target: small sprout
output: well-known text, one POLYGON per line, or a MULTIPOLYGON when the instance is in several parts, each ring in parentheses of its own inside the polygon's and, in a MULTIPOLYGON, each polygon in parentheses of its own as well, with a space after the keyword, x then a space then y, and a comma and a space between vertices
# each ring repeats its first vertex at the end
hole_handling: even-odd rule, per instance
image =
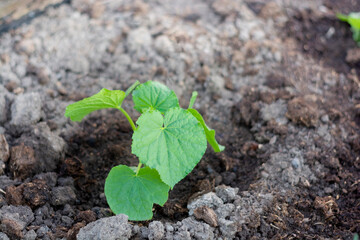
POLYGON ((194 91, 188 109, 181 108, 176 94, 164 85, 157 82, 149 81, 142 84, 135 82, 127 91, 102 89, 99 93, 67 106, 65 116, 74 121, 80 121, 88 114, 96 110, 107 108, 115 108, 121 111, 128 120, 134 131, 132 146, 132 151, 139 159, 138 167, 119 165, 112 168, 105 182, 105 196, 110 207, 115 214, 122 213, 128 215, 130 220, 138 221, 151 219, 153 215, 152 210, 154 203, 163 206, 167 200, 169 189, 189 174, 201 159, 207 149, 207 141, 212 146, 215 152, 222 152, 225 148, 218 144, 215 138, 215 131, 208 127, 200 113, 192 108, 198 94, 194 91), (131 93, 133 97, 134 108, 142 114, 135 124, 129 115, 121 106, 124 99, 131 93))
POLYGON ((360 46, 360 12, 353 12, 348 15, 340 14, 341 13, 336 14, 337 18, 341 20, 342 21, 349 23, 351 27, 351 31, 353 32, 353 38, 356 43, 360 46))

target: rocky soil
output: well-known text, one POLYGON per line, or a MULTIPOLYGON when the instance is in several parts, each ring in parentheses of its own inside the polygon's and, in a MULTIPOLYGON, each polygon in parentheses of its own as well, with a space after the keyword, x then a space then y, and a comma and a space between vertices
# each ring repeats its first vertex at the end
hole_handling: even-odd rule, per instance
MULTIPOLYGON (((360 11, 360 5, 357 1, 309 0, 298 1, 268 0, 190 0, 134 1, 72 0, 48 7, 42 13, 3 30, 0 36, 0 239, 253 239, 353 239, 355 233, 360 233, 360 54, 347 24, 339 22, 333 15, 338 12, 360 11), (170 192, 170 198, 164 207, 154 206, 154 220, 143 222, 129 222, 126 215, 114 216, 108 207, 103 192, 104 181, 110 169, 117 164, 137 165, 137 160, 130 151, 132 130, 119 111, 105 110, 94 112, 80 123, 73 123, 63 116, 68 104, 96 93, 102 88, 125 89, 136 80, 145 81, 151 79, 164 83, 177 92, 182 106, 186 106, 193 90, 200 92, 195 107, 204 115, 208 125, 217 130, 218 142, 227 147, 223 153, 216 154, 209 149, 197 167, 170 192)), ((132 108, 131 101, 126 100, 124 106, 135 120, 138 116, 132 108)))

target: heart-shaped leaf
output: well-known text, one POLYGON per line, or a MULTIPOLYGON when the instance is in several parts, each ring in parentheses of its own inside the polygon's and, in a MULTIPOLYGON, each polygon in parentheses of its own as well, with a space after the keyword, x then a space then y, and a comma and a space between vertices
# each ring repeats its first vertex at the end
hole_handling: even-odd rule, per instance
POLYGON ((134 90, 132 94, 134 103, 134 108, 141 113, 143 113, 150 109, 151 110, 155 109, 161 112, 161 113, 165 113, 168 109, 175 107, 179 107, 179 102, 176 95, 174 91, 170 90, 168 87, 158 82, 148 81, 140 85, 134 90))
POLYGON ((137 120, 138 127, 133 134, 132 152, 139 157, 140 161, 148 166, 157 170, 165 183, 172 187, 189 173, 190 173, 202 157, 205 152, 207 146, 206 137, 203 128, 195 117, 187 110, 179 108, 172 108, 166 112, 164 116, 157 110, 146 112, 137 120))
POLYGON ((130 220, 138 221, 151 219, 153 215, 152 210, 154 202, 162 206, 167 201, 168 197, 169 186, 162 182, 158 173, 155 169, 150 169, 148 166, 139 170, 138 175, 130 168, 124 165, 120 165, 111 169, 105 183, 105 195, 108 203, 112 211, 116 214, 120 214, 120 213, 128 215, 130 220))
POLYGON ((107 108, 117 108, 121 107, 121 105, 125 97, 125 92, 120 90, 109 90, 104 88, 98 93, 92 96, 79 101, 72 104, 68 105, 66 109, 65 116, 70 118, 73 121, 80 121, 88 114, 94 111, 107 108))

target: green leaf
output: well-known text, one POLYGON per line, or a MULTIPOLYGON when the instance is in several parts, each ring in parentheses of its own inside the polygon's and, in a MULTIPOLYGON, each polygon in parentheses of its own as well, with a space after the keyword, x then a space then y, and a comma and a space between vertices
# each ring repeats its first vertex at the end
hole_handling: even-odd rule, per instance
POLYGON ((116 214, 120 214, 120 213, 128 215, 130 220, 138 221, 151 219, 153 215, 152 210, 154 202, 162 206, 167 201, 168 197, 169 186, 168 186, 162 182, 158 173, 155 169, 151 169, 147 167, 140 169, 137 176, 132 169, 124 165, 120 165, 111 169, 110 173, 109 173, 105 183, 105 195, 108 203, 112 211, 116 214))
POLYGON ((354 28, 358 30, 360 29, 360 13, 350 13, 348 16, 347 22, 353 27, 351 28, 354 28))
POLYGON ((133 135, 132 152, 139 157, 140 161, 148 166, 157 170, 165 183, 172 187, 189 173, 190 173, 200 160, 205 152, 207 146, 205 134, 201 125, 191 113, 186 110, 179 108, 172 108, 166 112, 164 116, 157 110, 146 112, 140 116, 137 122, 138 126, 133 135))
POLYGON ((340 13, 337 13, 336 16, 339 20, 346 22, 348 21, 348 16, 340 13))
POLYGON ((193 109, 188 109, 189 112, 199 121, 203 128, 204 129, 207 140, 214 150, 216 152, 220 152, 224 150, 225 148, 225 147, 217 143, 215 136, 215 130, 209 128, 206 124, 202 116, 197 110, 193 109))
POLYGON ((134 108, 141 113, 143 113, 150 109, 154 109, 158 110, 162 113, 165 113, 169 109, 175 107, 179 107, 179 102, 176 95, 174 91, 170 90, 169 88, 162 84, 158 82, 149 81, 142 84, 137 87, 132 94, 134 103, 134 108))
POLYGON ((79 101, 72 104, 68 105, 65 112, 65 116, 70 118, 73 121, 80 121, 88 114, 96 110, 108 108, 119 108, 121 105, 125 97, 125 92, 118 90, 114 90, 102 89, 100 92, 92 96, 79 101))

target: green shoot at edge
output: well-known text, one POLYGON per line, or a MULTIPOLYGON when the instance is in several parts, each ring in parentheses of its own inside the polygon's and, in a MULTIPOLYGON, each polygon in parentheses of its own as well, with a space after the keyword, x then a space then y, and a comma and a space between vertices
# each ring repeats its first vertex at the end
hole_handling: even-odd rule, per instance
POLYGON ((181 108, 175 92, 160 83, 151 81, 141 84, 137 81, 125 91, 102 89, 99 93, 74 103, 67 106, 65 116, 74 121, 80 121, 88 114, 94 111, 107 108, 114 108, 120 110, 126 118, 134 131, 132 139, 132 151, 139 159, 138 167, 119 165, 112 168, 105 181, 105 196, 110 207, 115 214, 127 214, 130 220, 138 221, 151 219, 153 215, 152 210, 154 203, 163 206, 168 198, 168 191, 193 170, 204 154, 207 147, 207 141, 217 153, 223 151, 224 147, 218 144, 215 138, 215 131, 207 126, 201 114, 193 108, 198 94, 195 90, 192 94, 188 109, 181 108), (131 94, 132 96, 135 110, 139 111, 141 115, 135 124, 128 113, 121 107, 123 100, 131 94))
POLYGON ((337 18, 342 21, 349 23, 350 27, 351 25, 351 30, 353 33, 353 38, 356 43, 357 41, 358 46, 360 46, 360 12, 353 12, 348 15, 340 14, 341 13, 336 14, 337 18))

